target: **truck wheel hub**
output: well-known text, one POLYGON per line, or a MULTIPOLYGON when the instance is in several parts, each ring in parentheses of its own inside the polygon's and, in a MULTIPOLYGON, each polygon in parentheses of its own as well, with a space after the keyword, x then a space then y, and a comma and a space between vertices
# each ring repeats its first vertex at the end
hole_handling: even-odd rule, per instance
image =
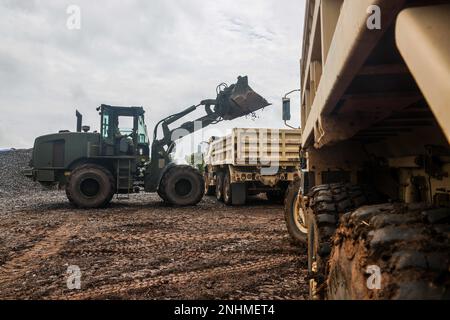
POLYGON ((306 224, 306 218, 304 210, 300 202, 300 196, 297 196, 294 201, 295 201, 293 208, 294 212, 294 217, 295 223, 297 227, 301 232, 306 234, 308 231, 306 224))
POLYGON ((99 192, 100 188, 98 181, 92 178, 88 178, 88 179, 83 180, 80 185, 80 190, 84 195, 88 197, 92 197, 96 196, 99 192))

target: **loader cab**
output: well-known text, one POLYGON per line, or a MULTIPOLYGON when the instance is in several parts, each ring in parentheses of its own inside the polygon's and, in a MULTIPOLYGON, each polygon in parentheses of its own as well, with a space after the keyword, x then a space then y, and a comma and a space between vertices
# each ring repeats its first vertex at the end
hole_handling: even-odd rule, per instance
POLYGON ((104 156, 134 156, 148 159, 149 155, 149 141, 144 116, 145 110, 141 107, 119 107, 106 105, 102 105, 96 110, 100 111, 101 123, 100 122, 101 146, 101 154, 104 156))

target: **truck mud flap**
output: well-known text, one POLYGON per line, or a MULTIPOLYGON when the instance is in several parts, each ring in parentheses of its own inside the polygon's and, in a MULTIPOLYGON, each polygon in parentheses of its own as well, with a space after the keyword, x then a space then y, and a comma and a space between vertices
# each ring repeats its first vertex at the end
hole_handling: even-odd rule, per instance
POLYGON ((247 194, 246 187, 245 183, 232 183, 231 186, 232 201, 232 205, 244 205, 246 202, 246 196, 247 194))

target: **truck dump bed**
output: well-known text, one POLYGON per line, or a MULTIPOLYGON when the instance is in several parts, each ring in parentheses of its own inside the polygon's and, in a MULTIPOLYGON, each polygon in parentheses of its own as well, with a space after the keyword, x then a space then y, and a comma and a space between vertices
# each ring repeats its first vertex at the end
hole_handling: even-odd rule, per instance
POLYGON ((448 78, 450 70, 450 43, 448 35, 449 4, 441 4, 445 1, 383 0, 307 0, 301 67, 302 104, 301 109, 302 144, 305 148, 312 146, 319 148, 352 138, 365 143, 388 138, 402 130, 411 130, 423 125, 434 126, 433 114, 450 142, 450 114, 447 110, 450 93, 448 78), (370 24, 378 19, 380 23, 379 27, 370 24))
POLYGON ((235 128, 230 135, 217 139, 210 143, 209 151, 205 160, 206 163, 214 166, 219 165, 250 166, 270 166, 277 165, 282 167, 293 166, 298 166, 299 162, 299 151, 301 139, 301 131, 289 129, 239 128, 235 128))

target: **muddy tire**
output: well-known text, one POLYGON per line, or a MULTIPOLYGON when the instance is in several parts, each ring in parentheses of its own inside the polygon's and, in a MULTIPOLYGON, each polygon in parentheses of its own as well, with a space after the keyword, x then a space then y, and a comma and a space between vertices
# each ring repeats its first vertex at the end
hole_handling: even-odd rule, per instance
POLYGON ((291 239, 291 242, 295 244, 301 244, 307 242, 307 230, 306 217, 302 212, 298 200, 298 196, 301 183, 300 178, 291 183, 286 191, 286 195, 284 199, 284 215, 287 229, 291 239))
POLYGON ((219 201, 223 201, 223 184, 224 176, 222 172, 218 172, 216 176, 216 185, 215 189, 216 199, 219 201))
POLYGON ((66 186, 66 193, 67 197, 71 203, 80 208, 101 208, 108 205, 115 193, 115 180, 109 170, 101 166, 92 164, 85 164, 74 169, 69 176, 66 186))
POLYGON ((157 193, 161 199, 165 202, 168 202, 167 198, 165 194, 161 188, 158 188, 157 193))
POLYGON ((326 265, 332 246, 332 238, 336 230, 340 215, 366 204, 379 202, 377 194, 368 188, 361 186, 346 184, 332 184, 330 185, 320 185, 312 188, 308 195, 308 203, 304 204, 306 209, 308 236, 308 269, 310 280, 310 295, 312 299, 323 299, 325 293, 326 265))
POLYGON ((284 202, 286 192, 281 190, 271 190, 266 192, 266 196, 270 203, 283 204, 284 202))
POLYGON ((160 185, 161 193, 169 204, 180 206, 192 206, 200 202, 204 194, 204 182, 203 177, 197 169, 186 165, 179 165, 170 168, 165 172, 160 185))
POLYGON ((223 185, 223 200, 226 205, 231 206, 232 204, 232 195, 231 180, 229 171, 227 169, 227 171, 224 176, 223 185))
POLYGON ((161 187, 161 183, 157 189, 157 193, 162 200, 166 203, 168 203, 169 202, 165 193, 165 190, 161 187))
POLYGON ((343 216, 334 240, 334 245, 329 264, 329 274, 327 282, 327 299, 450 299, 450 208, 432 209, 424 205, 386 204, 374 206, 365 206, 343 216))

